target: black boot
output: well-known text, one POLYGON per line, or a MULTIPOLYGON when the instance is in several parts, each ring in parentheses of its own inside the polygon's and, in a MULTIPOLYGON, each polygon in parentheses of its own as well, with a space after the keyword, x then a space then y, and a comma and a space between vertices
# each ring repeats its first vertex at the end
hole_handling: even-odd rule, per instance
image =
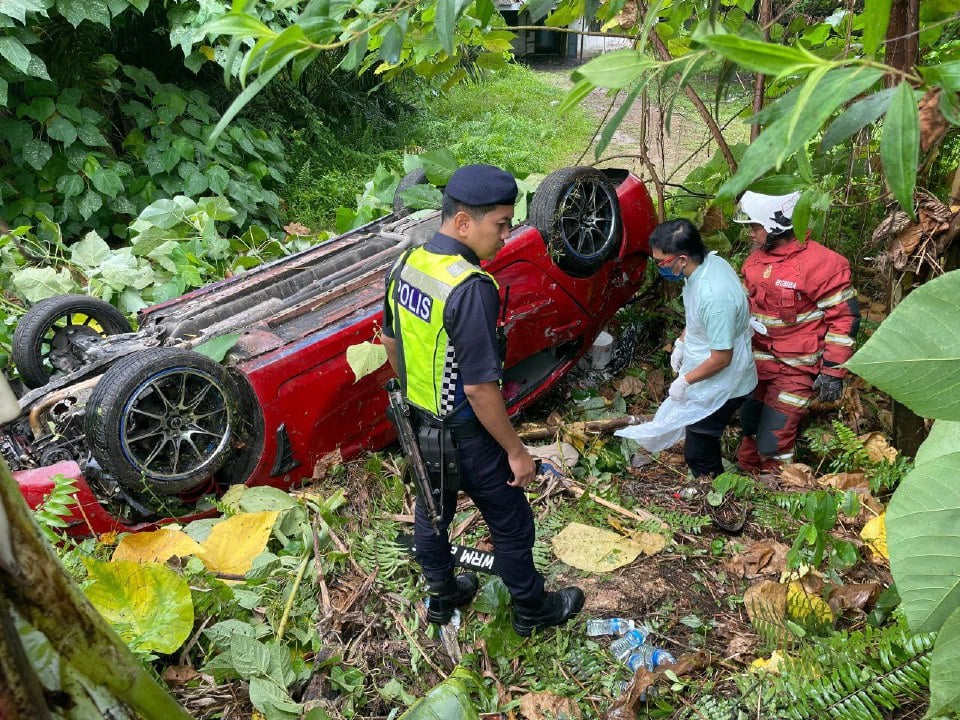
POLYGON ((512 622, 514 630, 523 637, 527 637, 535 630, 563 624, 573 616, 578 613, 583 606, 585 598, 583 591, 577 587, 569 587, 559 591, 546 592, 538 599, 529 603, 514 601, 512 622))
POLYGON ((429 581, 427 589, 429 600, 427 607, 427 618, 429 622, 442 625, 450 622, 455 609, 468 604, 473 600, 479 588, 479 582, 477 576, 472 573, 464 573, 454 578, 452 573, 448 579, 441 581, 429 581))

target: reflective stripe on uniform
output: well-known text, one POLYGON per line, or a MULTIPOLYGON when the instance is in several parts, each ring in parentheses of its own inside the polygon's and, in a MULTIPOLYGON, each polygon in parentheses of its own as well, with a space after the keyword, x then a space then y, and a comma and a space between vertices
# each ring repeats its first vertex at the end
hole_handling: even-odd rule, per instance
POLYGON ((793 462, 793 452, 789 453, 773 456, 773 459, 779 462, 784 464, 788 464, 793 462))
POLYGON ((445 283, 408 264, 405 264, 401 272, 401 277, 420 289, 426 292, 433 298, 443 301, 445 302, 456 286, 445 283))
POLYGON ((822 352, 818 352, 813 354, 793 357, 777 357, 772 354, 754 350, 753 355, 756 361, 774 361, 782 363, 792 367, 803 367, 817 364, 822 356, 822 352))
POLYGON ((805 398, 782 390, 777 397, 778 401, 801 409, 806 408, 811 402, 810 398, 805 398))
POLYGON ((833 333, 827 333, 825 337, 825 342, 849 347, 854 346, 855 340, 847 335, 842 335, 833 333))
POLYGON ((817 302, 817 306, 822 309, 829 308, 847 301, 857 296, 856 290, 850 286, 841 291, 832 295, 817 302))
POLYGON ((787 322, 774 316, 769 316, 754 312, 753 315, 757 318, 767 327, 793 327, 802 324, 822 319, 825 315, 822 310, 818 309, 803 313, 796 315, 796 320, 792 322, 787 322))

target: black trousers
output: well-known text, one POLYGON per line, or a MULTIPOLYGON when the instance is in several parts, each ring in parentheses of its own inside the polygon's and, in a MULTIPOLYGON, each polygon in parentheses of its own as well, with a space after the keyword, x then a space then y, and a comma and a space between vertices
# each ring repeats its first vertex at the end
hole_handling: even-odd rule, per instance
MULTIPOLYGON (((528 601, 540 598, 544 588, 544 579, 534 566, 532 550, 535 538, 535 528, 533 514, 523 489, 507 485, 512 476, 506 453, 487 431, 481 429, 476 435, 456 440, 460 472, 460 489, 470 497, 487 524, 494 544, 494 568, 505 584, 514 600, 528 601)), ((415 529, 416 557, 428 581, 441 581, 450 576, 454 567, 447 530, 455 512, 457 492, 445 492, 442 501, 442 516, 437 535, 418 501, 415 514, 415 529)))
POLYGON ((750 396, 750 394, 727 400, 720 408, 707 417, 687 427, 685 433, 684 458, 694 477, 697 478, 705 475, 715 477, 723 472, 721 448, 721 439, 723 432, 736 412, 750 396))

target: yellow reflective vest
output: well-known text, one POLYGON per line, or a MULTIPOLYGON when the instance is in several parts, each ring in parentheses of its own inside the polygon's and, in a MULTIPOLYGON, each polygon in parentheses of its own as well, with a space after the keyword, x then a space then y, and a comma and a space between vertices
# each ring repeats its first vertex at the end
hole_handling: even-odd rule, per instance
POLYGON ((474 275, 486 276, 497 286, 494 277, 461 256, 433 253, 420 246, 401 258, 392 270, 387 295, 392 317, 394 337, 398 344, 401 380, 408 402, 438 418, 442 418, 455 409, 455 397, 459 377, 454 350, 444 325, 444 312, 447 300, 459 285, 474 275))

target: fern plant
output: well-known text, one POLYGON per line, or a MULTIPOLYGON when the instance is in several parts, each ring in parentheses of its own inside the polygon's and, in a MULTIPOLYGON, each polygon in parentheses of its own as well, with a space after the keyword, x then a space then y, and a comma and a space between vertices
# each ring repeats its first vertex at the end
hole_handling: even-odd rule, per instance
POLYGON ((50 544, 58 544, 62 539, 60 531, 68 526, 66 519, 71 516, 73 506, 77 504, 76 493, 77 493, 76 480, 60 474, 53 476, 53 487, 51 491, 34 511, 34 516, 41 531, 50 544))

